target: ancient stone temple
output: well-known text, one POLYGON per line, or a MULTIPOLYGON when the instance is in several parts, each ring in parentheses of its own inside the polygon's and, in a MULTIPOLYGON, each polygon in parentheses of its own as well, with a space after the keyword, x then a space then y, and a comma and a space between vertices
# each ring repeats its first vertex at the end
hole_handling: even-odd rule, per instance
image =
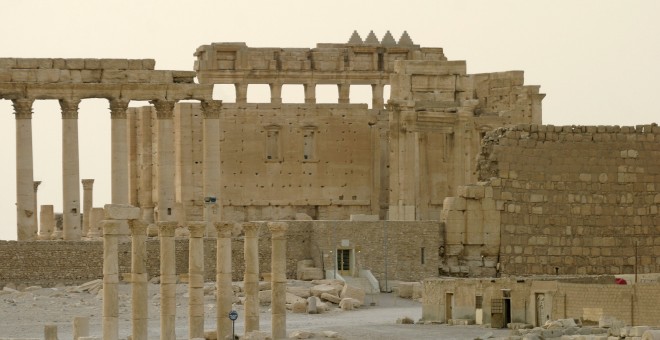
POLYGON ((0 98, 12 100, 15 109, 17 140, 17 224, 19 241, 36 238, 36 191, 33 186, 31 118, 34 100, 58 99, 62 108, 63 150, 63 239, 80 240, 90 229, 88 218, 82 226, 77 128, 78 104, 85 98, 108 98, 112 123, 112 203, 140 206, 143 220, 151 224, 160 221, 207 221, 207 235, 214 235, 213 221, 233 221, 291 219, 299 212, 316 219, 348 219, 351 214, 377 215, 379 219, 406 220, 439 219, 445 197, 455 195, 457 186, 475 181, 474 167, 481 139, 486 132, 506 124, 541 123, 541 95, 538 86, 525 86, 522 71, 467 75, 465 61, 448 60, 442 48, 419 47, 405 32, 397 42, 389 32, 379 41, 372 32, 364 40, 355 31, 346 44, 319 44, 314 48, 250 48, 244 43, 215 43, 198 47, 194 71, 155 70, 155 60, 91 59, 0 59, 0 98), (249 103, 247 92, 252 84, 268 84, 271 95, 270 103, 249 103), (235 103, 222 103, 212 99, 214 84, 232 84, 235 89, 235 103), (337 88, 336 104, 317 104, 316 87, 329 85, 337 88), (297 85, 304 94, 303 103, 282 103, 282 87, 297 85), (352 86, 371 86, 372 103, 354 103, 351 99, 352 86), (128 108, 131 100, 151 101, 151 107, 128 108), (385 103, 385 88, 390 88, 390 99, 385 103))

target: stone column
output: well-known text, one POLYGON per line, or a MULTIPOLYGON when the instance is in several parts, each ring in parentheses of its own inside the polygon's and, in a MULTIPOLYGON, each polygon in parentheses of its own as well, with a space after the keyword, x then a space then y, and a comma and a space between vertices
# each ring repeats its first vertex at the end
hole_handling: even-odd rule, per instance
POLYGON ((247 98, 248 84, 244 83, 237 83, 235 84, 236 94, 236 103, 247 103, 247 98))
POLYGON ((53 205, 41 205, 40 210, 40 219, 39 240, 50 240, 52 236, 55 226, 54 208, 53 205))
POLYGON ((34 193, 34 206, 35 208, 33 216, 32 214, 34 228, 35 232, 35 238, 37 235, 37 230, 39 230, 38 218, 37 214, 37 210, 36 208, 38 207, 37 202, 37 194, 38 188, 41 183, 41 181, 33 181, 34 193))
POLYGON ((32 216, 36 214, 35 195, 33 180, 33 160, 32 137, 32 105, 35 99, 14 99, 12 101, 15 113, 16 125, 16 190, 17 198, 16 202, 17 216, 17 240, 22 241, 33 240, 36 236, 37 229, 32 216))
POLYGON ((73 339, 75 340, 79 340, 80 338, 89 336, 89 317, 88 317, 76 316, 78 317, 74 317, 73 324, 73 339))
POLYGON ((232 324, 228 317, 229 312, 232 310, 232 303, 233 297, 232 282, 231 241, 233 222, 215 222, 217 233, 216 284, 217 293, 216 312, 217 339, 224 339, 228 336, 231 336, 231 330, 232 324))
POLYGON ((152 123, 153 123, 152 116, 153 111, 152 107, 142 107, 138 109, 139 119, 139 161, 139 195, 138 199, 139 205, 142 211, 142 220, 148 223, 154 223, 154 208, 152 184, 153 170, 152 123))
POLYGON ((90 223, 89 231, 87 237, 90 238, 96 238, 100 237, 100 223, 104 217, 104 209, 102 208, 94 207, 90 209, 90 216, 89 225, 90 223))
POLYGON ((160 339, 165 340, 175 340, 176 298, 176 278, 175 255, 175 241, 174 236, 177 223, 170 221, 158 221, 160 244, 160 271, 161 275, 160 280, 161 308, 161 321, 160 328, 161 332, 160 339))
POLYGON ((104 237, 103 242, 104 255, 103 264, 103 312, 102 316, 103 340, 118 340, 119 323, 118 316, 119 311, 118 294, 119 272, 118 263, 118 240, 120 232, 120 221, 112 220, 103 220, 102 223, 104 237))
POLYGON ((90 223, 90 212, 93 206, 93 187, 94 179, 82 179, 83 193, 83 218, 82 235, 88 237, 89 237, 90 223))
POLYGON ((206 229, 206 223, 202 221, 200 222, 189 222, 188 227, 190 233, 189 244, 189 338, 204 338, 204 244, 204 236, 206 229))
POLYGON ((382 84, 372 84, 372 108, 381 110, 384 109, 384 93, 383 95, 384 89, 384 85, 382 84))
POLYGON ((340 84, 338 84, 338 92, 339 96, 338 101, 339 104, 349 104, 350 102, 350 84, 344 83, 340 84))
POLYGON ((110 99, 111 123, 111 198, 112 204, 129 204, 129 193, 128 146, 127 108, 129 101, 116 99, 110 99))
POLYGON ((132 235, 131 264, 132 278, 131 282, 132 294, 132 339, 141 340, 146 340, 148 335, 148 274, 146 266, 146 235, 147 225, 136 220, 130 223, 131 237, 132 235))
POLYGON ((150 102, 155 106, 157 118, 157 152, 158 156, 157 173, 157 187, 158 221, 175 221, 175 216, 174 212, 175 208, 175 155, 174 140, 173 115, 174 101, 155 100, 150 102))
POLYGON ((282 102, 281 89, 282 91, 282 84, 278 83, 273 83, 269 84, 271 92, 271 104, 281 104, 282 102))
POLYGON ((62 154, 63 180, 63 236, 64 240, 80 240, 82 234, 80 216, 80 194, 79 161, 78 124, 78 107, 81 99, 60 99, 59 101, 62 112, 62 146, 63 150, 62 154))
POLYGON ((316 92, 315 94, 316 84, 314 83, 307 83, 309 84, 304 84, 305 99, 305 103, 310 104, 315 104, 316 102, 316 92))
POLYGON ((268 222, 268 227, 271 232, 272 245, 271 252, 271 283, 272 295, 271 299, 272 327, 272 339, 286 339, 286 231, 288 227, 287 223, 283 222, 268 222))
POLYGON ((259 302, 259 266, 258 237, 260 224, 253 222, 247 222, 242 224, 244 233, 244 256, 245 262, 244 283, 245 297, 246 295, 245 306, 245 333, 259 330, 259 315, 260 311, 259 302))
POLYGON ((216 202, 205 202, 205 207, 206 235, 210 237, 216 237, 216 232, 214 223, 220 220, 222 206, 220 196, 220 173, 220 113, 222 101, 203 101, 201 104, 204 117, 204 138, 203 186, 204 197, 216 197, 216 202))

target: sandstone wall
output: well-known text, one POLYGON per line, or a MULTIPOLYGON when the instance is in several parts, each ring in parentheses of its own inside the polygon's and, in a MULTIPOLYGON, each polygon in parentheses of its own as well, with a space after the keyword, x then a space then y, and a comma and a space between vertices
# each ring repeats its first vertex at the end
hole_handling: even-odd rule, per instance
MULTIPOLYGON (((371 269, 379 281, 385 278, 385 263, 387 263, 388 279, 393 280, 417 280, 437 274, 438 260, 437 246, 442 243, 440 224, 436 222, 389 222, 386 242, 383 222, 315 221, 290 221, 287 233, 287 278, 296 278, 296 262, 305 259, 314 259, 318 267, 332 269, 334 265, 329 251, 339 248, 353 249, 358 268, 371 269), (425 247, 425 262, 421 264, 421 247, 425 247), (324 253, 328 255, 322 265, 321 260, 324 253), (342 246, 342 240, 348 240, 348 246, 342 246), (411 230, 416 230, 415 237, 410 236, 411 230)), ((58 283, 77 284, 102 277, 102 266, 103 250, 101 241, 34 241, 30 242, 0 241, 0 286, 10 282, 19 284, 51 286, 58 283)), ((244 273, 243 238, 238 231, 232 241, 232 252, 233 280, 241 280, 244 273)), ((265 273, 270 272, 270 232, 262 225, 259 236, 260 272, 265 273)), ((204 240, 206 281, 215 281, 216 240, 209 238, 204 240)), ((150 238, 147 242, 147 267, 150 279, 159 275, 159 240, 150 238)), ((188 239, 176 239, 176 273, 181 274, 188 272, 188 239)), ((131 243, 119 244, 119 273, 130 273, 131 243)))
POLYGON ((660 272, 660 259, 656 256, 660 242, 660 216, 659 211, 660 202, 660 127, 648 125, 633 127, 604 126, 574 127, 524 125, 514 128, 496 131, 487 138, 479 170, 482 177, 497 176, 491 183, 494 199, 502 201, 500 262, 503 273, 528 274, 616 274, 634 272, 636 245, 638 241, 638 272, 643 273, 660 272))

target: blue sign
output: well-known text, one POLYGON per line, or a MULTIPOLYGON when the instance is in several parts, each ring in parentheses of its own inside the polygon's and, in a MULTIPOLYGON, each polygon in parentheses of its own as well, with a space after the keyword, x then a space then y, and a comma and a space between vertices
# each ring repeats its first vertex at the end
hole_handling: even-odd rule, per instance
POLYGON ((229 319, 233 321, 237 320, 238 316, 238 313, 234 310, 233 310, 229 312, 229 319))

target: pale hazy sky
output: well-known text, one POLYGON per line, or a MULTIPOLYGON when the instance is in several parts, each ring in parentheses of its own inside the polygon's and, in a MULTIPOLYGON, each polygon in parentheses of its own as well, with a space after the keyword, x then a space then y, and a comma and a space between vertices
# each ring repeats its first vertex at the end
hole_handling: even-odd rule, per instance
MULTIPOLYGON (((660 91, 660 0, 609 1, 605 0, 501 1, 382 0, 376 1, 337 0, 331 1, 298 0, 294 1, 130 0, 41 0, 4 1, 2 6, 0 57, 119 58, 155 58, 157 69, 192 70, 194 59, 192 54, 199 45, 215 42, 241 41, 253 47, 314 47, 317 42, 345 43, 355 29, 364 39, 371 29, 380 39, 388 29, 397 40, 406 29, 415 43, 425 47, 443 47, 449 60, 467 60, 468 73, 525 70, 525 84, 541 85, 541 92, 548 94, 543 102, 543 123, 559 125, 632 125, 659 122, 660 109, 652 104, 660 91)), ((110 122, 107 100, 84 100, 81 104, 79 125, 80 131, 81 178, 95 178, 95 206, 101 206, 110 199, 110 122)), ((35 179, 43 181, 38 194, 38 204, 54 204, 57 212, 62 208, 61 179, 61 119, 56 101, 36 101, 33 119, 35 179)), ((15 124, 10 101, 0 100, 0 139, 5 166, 0 166, 0 239, 16 239, 15 184, 15 124)))

